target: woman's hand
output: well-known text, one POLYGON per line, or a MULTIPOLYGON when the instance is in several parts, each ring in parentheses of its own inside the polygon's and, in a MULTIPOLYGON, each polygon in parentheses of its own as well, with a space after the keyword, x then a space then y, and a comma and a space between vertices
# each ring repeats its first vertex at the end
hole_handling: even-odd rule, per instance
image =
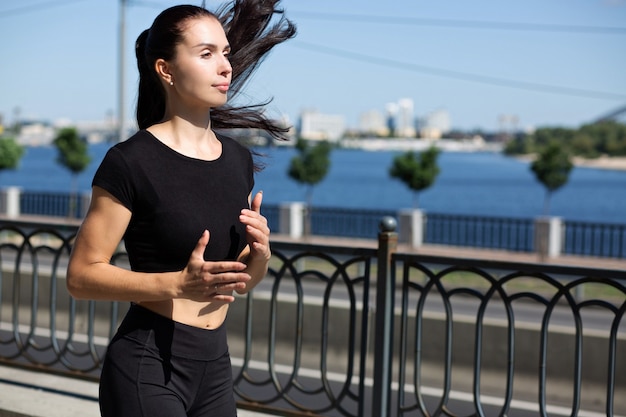
POLYGON ((182 281, 178 298, 185 298, 197 301, 213 301, 234 302, 232 292, 236 290, 240 291, 246 288, 246 284, 251 278, 249 274, 242 271, 247 267, 244 263, 236 261, 221 261, 217 262, 205 261, 204 253, 209 241, 209 232, 205 230, 191 254, 188 264, 182 272, 182 281))
POLYGON ((270 258, 271 254, 269 242, 270 230, 267 224, 267 219, 260 214, 263 194, 261 190, 255 196, 251 203, 251 209, 242 209, 239 219, 246 227, 246 237, 249 248, 249 252, 247 255, 247 260, 262 260, 267 262, 270 258))

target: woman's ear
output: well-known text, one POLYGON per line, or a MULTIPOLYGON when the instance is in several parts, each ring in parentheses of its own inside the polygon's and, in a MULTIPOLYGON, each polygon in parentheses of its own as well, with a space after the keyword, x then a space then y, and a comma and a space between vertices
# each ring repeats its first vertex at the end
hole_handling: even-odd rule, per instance
POLYGON ((173 77, 170 71, 168 62, 161 58, 160 58, 155 61, 155 70, 157 74, 166 84, 173 85, 174 81, 173 77))

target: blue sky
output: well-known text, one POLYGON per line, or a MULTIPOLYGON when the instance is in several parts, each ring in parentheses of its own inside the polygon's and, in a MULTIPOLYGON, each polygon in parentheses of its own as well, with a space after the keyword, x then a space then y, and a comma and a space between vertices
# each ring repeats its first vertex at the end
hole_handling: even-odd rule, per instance
MULTIPOLYGON (((387 0, 282 0, 287 15, 299 26, 297 38, 277 47, 261 67, 249 86, 250 100, 274 97, 270 110, 276 115, 285 114, 294 122, 301 109, 316 109, 323 113, 344 114, 349 126, 356 126, 360 114, 373 109, 383 112, 386 104, 404 98, 413 99, 418 117, 443 108, 449 112, 453 128, 497 130, 499 115, 515 115, 519 127, 560 126, 577 127, 626 104, 626 0, 387 0)), ((0 0, 0 52, 3 60, 0 81, 0 112, 10 124, 18 107, 22 118, 77 121, 100 120, 117 111, 119 0, 0 0)), ((180 2, 161 0, 128 0, 126 19, 126 118, 133 118, 137 77, 132 46, 136 37, 162 9, 180 2)), ((207 0, 207 8, 215 9, 222 2, 207 0)))

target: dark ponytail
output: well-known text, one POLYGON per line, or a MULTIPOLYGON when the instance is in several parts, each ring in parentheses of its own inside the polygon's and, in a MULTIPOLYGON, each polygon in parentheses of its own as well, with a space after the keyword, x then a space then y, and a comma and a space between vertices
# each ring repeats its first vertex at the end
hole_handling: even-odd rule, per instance
POLYGON ((137 63, 140 77, 137 107, 137 124, 140 129, 144 129, 162 120, 165 112, 165 91, 154 69, 154 64, 158 58, 169 60, 174 58, 176 45, 183 40, 185 24, 188 19, 209 16, 217 19, 222 23, 232 51, 229 57, 233 70, 227 105, 210 110, 212 127, 216 129, 249 128, 265 130, 276 138, 284 138, 289 128, 274 120, 269 119, 264 113, 264 108, 271 100, 257 104, 242 106, 233 106, 229 104, 239 95, 249 78, 274 46, 296 35, 296 26, 285 18, 282 11, 276 8, 280 0, 234 0, 214 14, 201 7, 188 5, 176 6, 167 9, 157 16, 150 29, 143 32, 138 38, 136 44, 137 63), (276 15, 281 15, 276 22, 271 22, 276 15))
POLYGON ((157 122, 162 119, 165 111, 165 92, 161 83, 158 79, 154 69, 148 62, 145 51, 146 49, 146 43, 149 33, 149 29, 141 33, 136 42, 135 49, 139 74, 138 98, 136 115, 138 127, 144 129, 157 122))

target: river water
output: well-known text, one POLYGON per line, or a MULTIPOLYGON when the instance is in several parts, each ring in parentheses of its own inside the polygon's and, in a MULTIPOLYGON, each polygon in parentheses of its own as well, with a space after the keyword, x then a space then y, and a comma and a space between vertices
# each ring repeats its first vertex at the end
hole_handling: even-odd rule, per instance
MULTIPOLYGON (((499 153, 486 152, 482 153, 442 152, 438 161, 441 171, 434 184, 419 194, 418 206, 425 211, 440 213, 531 218, 544 214, 545 189, 534 177, 527 162, 507 157, 499 153)), ((389 176, 388 171, 396 152, 388 151, 370 151, 341 149, 331 153, 331 168, 326 178, 313 188, 313 204, 317 206, 343 208, 386 209, 398 209, 414 207, 413 193, 403 184, 389 176)), ((572 170, 568 183, 552 195, 548 214, 562 217, 567 220, 619 223, 626 223, 626 172, 577 167, 572 170)), ((17 170, 0 171, 0 187, 18 186, 28 191, 46 191, 67 192, 71 191, 71 174, 56 162, 56 149, 52 147, 29 147, 17 170)), ((267 166, 256 178, 255 190, 264 190, 264 202, 271 204, 305 200, 306 189, 289 178, 286 171, 295 153, 293 148, 279 147, 259 149, 265 155, 261 161, 267 166)), ((90 145, 92 164, 77 177, 80 191, 89 192, 91 178, 110 144, 90 145)))

